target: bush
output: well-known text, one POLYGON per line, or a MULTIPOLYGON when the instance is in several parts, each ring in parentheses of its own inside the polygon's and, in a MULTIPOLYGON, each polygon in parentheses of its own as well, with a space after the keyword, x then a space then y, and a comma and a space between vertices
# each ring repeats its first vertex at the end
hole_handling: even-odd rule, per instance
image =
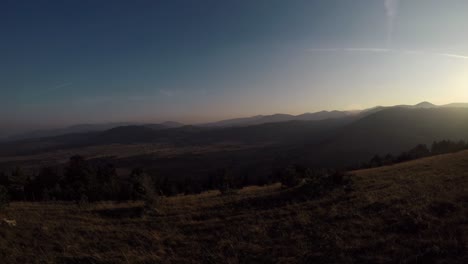
POLYGON ((8 205, 9 203, 9 198, 8 191, 6 187, 0 185, 0 209, 2 209, 8 205))
POLYGON ((334 171, 329 177, 329 185, 334 186, 332 187, 339 186, 344 186, 348 185, 352 183, 351 174, 346 172, 338 171, 334 171))
POLYGON ((280 172, 279 179, 279 180, 284 187, 289 188, 294 187, 300 184, 301 183, 301 179, 298 172, 297 172, 296 168, 292 167, 289 167, 280 172))
POLYGON ((134 169, 130 177, 132 182, 133 188, 133 193, 132 195, 135 199, 144 201, 144 206, 145 212, 149 214, 153 214, 157 210, 157 206, 160 198, 158 192, 156 191, 156 187, 154 182, 152 178, 148 175, 141 169, 134 169))
POLYGON ((237 193, 238 189, 241 187, 241 181, 239 178, 235 178, 231 170, 225 169, 218 169, 215 174, 211 176, 210 177, 208 181, 208 188, 220 190, 221 195, 228 195, 237 193))
POLYGON ((317 170, 312 173, 308 177, 305 182, 305 187, 311 194, 316 195, 320 195, 328 192, 333 190, 337 188, 342 188, 346 191, 352 191, 352 178, 350 173, 340 171, 330 170, 317 170))

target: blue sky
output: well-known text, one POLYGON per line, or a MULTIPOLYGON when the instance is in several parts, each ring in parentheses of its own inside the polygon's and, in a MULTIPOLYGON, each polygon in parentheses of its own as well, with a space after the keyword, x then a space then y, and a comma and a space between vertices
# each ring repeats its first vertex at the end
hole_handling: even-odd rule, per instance
POLYGON ((83 0, 3 0, 0 4, 0 109, 1 135, 28 129, 86 123, 128 121, 155 122, 170 120, 193 123, 233 117, 282 112, 296 114, 326 109, 352 109, 404 103, 415 103, 426 100, 441 104, 457 101, 468 101, 468 1, 462 0, 249 0, 224 1, 214 0, 166 0, 107 1, 83 0))

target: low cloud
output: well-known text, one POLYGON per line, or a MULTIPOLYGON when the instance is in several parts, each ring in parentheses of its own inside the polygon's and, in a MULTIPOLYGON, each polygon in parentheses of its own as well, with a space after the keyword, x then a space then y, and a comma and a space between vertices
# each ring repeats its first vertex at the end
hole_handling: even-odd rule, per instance
POLYGON ((67 83, 63 83, 58 85, 51 88, 50 90, 57 90, 65 88, 73 85, 73 83, 69 82, 67 83))
POLYGON ((389 49, 375 48, 326 48, 322 49, 318 48, 319 49, 315 48, 311 49, 308 49, 309 52, 370 52, 381 53, 390 52, 393 51, 389 49))
POLYGON ((456 54, 451 53, 431 52, 426 51, 422 50, 414 50, 396 49, 374 48, 334 48, 318 49, 314 48, 312 49, 308 49, 309 52, 354 52, 377 53, 399 53, 411 55, 412 54, 416 54, 432 56, 439 56, 456 59, 464 60, 468 60, 468 55, 456 54))

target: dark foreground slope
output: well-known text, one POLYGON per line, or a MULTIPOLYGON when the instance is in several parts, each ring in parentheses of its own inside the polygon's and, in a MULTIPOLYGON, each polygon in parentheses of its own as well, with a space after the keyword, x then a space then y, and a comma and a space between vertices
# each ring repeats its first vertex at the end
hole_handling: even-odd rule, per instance
POLYGON ((352 188, 338 188, 319 196, 313 194, 304 186, 283 190, 277 185, 265 187, 250 187, 235 195, 221 196, 215 192, 192 196, 183 196, 164 199, 158 204, 158 215, 141 215, 141 204, 135 203, 122 204, 106 203, 79 206, 75 204, 37 204, 15 203, 0 214, 1 218, 16 219, 17 227, 1 226, 0 231, 0 257, 3 263, 468 263, 468 151, 454 154, 433 157, 393 166, 354 172, 352 188))

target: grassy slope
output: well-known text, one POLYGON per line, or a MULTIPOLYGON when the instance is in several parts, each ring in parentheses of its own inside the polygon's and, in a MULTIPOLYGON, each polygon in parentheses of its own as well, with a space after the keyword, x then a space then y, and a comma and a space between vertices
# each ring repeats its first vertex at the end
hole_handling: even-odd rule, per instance
POLYGON ((44 260, 50 263, 231 263, 395 263, 467 263, 468 217, 468 151, 454 154, 433 157, 393 166, 355 172, 353 190, 336 189, 327 195, 314 197, 307 193, 303 187, 282 191, 279 186, 251 187, 243 190, 238 195, 220 196, 215 192, 200 195, 169 198, 161 202, 159 216, 137 217, 140 204, 95 204, 80 208, 76 205, 64 204, 32 204, 14 203, 1 216, 17 220, 19 225, 15 228, 0 226, 0 258, 5 263, 32 263, 44 260))

